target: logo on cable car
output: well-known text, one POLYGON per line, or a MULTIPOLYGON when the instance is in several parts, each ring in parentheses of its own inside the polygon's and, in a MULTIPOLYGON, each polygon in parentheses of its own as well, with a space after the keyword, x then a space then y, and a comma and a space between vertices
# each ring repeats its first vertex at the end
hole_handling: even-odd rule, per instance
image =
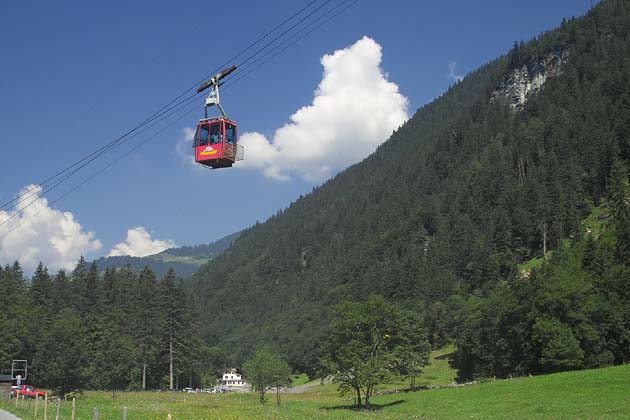
POLYGON ((209 155, 216 154, 217 152, 217 150, 216 150, 210 146, 206 146, 206 147, 202 152, 201 150, 200 155, 204 156, 209 155))

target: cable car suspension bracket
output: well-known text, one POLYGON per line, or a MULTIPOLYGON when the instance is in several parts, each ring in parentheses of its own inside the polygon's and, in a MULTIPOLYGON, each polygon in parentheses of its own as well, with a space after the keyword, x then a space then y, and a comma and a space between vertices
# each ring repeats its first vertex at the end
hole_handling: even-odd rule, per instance
POLYGON ((204 107, 205 118, 208 118, 208 107, 215 105, 218 107, 224 119, 229 119, 223 108, 220 103, 219 88, 222 84, 220 80, 227 76, 237 69, 237 65, 233 65, 230 67, 226 68, 219 72, 201 85, 197 90, 197 94, 211 87, 212 89, 206 99, 204 107))

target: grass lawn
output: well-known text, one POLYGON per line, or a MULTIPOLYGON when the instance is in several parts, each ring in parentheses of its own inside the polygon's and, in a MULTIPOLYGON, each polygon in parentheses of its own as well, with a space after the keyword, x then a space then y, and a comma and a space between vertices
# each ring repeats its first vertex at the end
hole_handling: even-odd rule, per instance
POLYGON ((430 356, 429 363, 423 370, 422 374, 416 379, 416 386, 431 385, 445 385, 453 383, 458 372, 450 366, 449 361, 455 351, 455 346, 451 345, 438 350, 432 351, 430 356))
MULTIPOLYGON (((528 378, 483 383, 466 387, 392 394, 375 397, 372 402, 378 410, 371 412, 359 412, 349 409, 350 402, 338 397, 332 385, 316 386, 302 394, 282 394, 283 404, 280 408, 273 405, 274 395, 269 395, 269 403, 263 407, 257 401, 257 395, 236 393, 223 395, 171 393, 166 392, 120 393, 112 400, 111 393, 89 392, 77 401, 77 420, 91 420, 93 407, 99 407, 100 419, 120 419, 123 405, 128 407, 128 420, 149 420, 166 419, 170 413, 173 420, 234 419, 461 419, 624 419, 629 417, 630 403, 630 365, 608 368, 564 373, 528 378)), ((25 408, 16 409, 12 403, 1 401, 0 406, 25 419, 32 419, 33 404, 29 416, 25 408)), ((70 402, 62 404, 61 419, 70 419, 70 402)), ((54 419, 54 409, 51 405, 48 412, 48 419, 54 419)), ((38 419, 43 418, 40 405, 38 419)))
POLYGON ((291 375, 291 386, 298 386, 303 385, 309 382, 308 376, 305 374, 301 374, 297 375, 291 375))
POLYGON ((386 408, 393 418, 402 418, 411 413, 436 419, 461 419, 465 418, 488 419, 625 419, 630 418, 630 365, 563 373, 535 377, 485 383, 462 388, 426 391, 403 395, 391 395, 380 398, 378 403, 387 404, 400 399, 405 402, 386 408))
MULTIPOLYGON (((441 385, 447 385, 453 383, 456 377, 457 371, 450 366, 449 361, 452 355, 455 351, 455 346, 451 345, 431 352, 428 365, 424 367, 422 372, 416 379, 416 386, 441 385)), ((337 385, 329 382, 321 386, 321 380, 308 381, 308 377, 304 374, 291 376, 293 380, 292 387, 306 385, 309 389, 322 395, 326 395, 337 396, 337 385)), ((377 389, 377 391, 390 390, 403 390, 410 387, 410 383, 408 378, 401 378, 395 382, 381 385, 377 389)))

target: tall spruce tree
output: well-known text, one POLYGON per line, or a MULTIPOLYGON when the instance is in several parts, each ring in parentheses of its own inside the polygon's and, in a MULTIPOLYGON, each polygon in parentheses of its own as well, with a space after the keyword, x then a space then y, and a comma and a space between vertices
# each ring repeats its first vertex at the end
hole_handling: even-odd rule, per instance
POLYGON ((146 390, 148 369, 152 366, 155 367, 155 361, 159 355, 161 334, 165 320, 161 313, 160 306, 162 301, 156 278, 153 272, 146 266, 138 277, 137 286, 135 291, 133 311, 133 338, 137 351, 141 372, 141 388, 146 390))

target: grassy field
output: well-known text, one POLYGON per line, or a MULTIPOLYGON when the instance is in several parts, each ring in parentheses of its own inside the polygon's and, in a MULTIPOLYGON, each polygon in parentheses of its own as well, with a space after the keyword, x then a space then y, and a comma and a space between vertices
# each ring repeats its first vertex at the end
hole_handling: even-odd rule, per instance
POLYGON ((303 385, 309 382, 308 376, 305 374, 301 374, 297 375, 292 375, 291 378, 291 382, 293 386, 298 386, 303 385))
POLYGON ((416 380, 416 386, 431 385, 445 385, 453 383, 456 377, 456 370, 450 366, 449 361, 455 351, 455 346, 448 346, 441 349, 437 350, 431 352, 429 363, 424 369, 421 375, 416 380))
MULTIPOLYGON (((431 352, 429 363, 423 370, 422 374, 416 378, 416 387, 435 385, 447 385, 454 382, 456 375, 456 370, 451 367, 449 363, 450 358, 455 351, 455 347, 451 345, 431 352)), ((310 391, 319 393, 321 395, 326 395, 337 396, 337 385, 329 382, 322 384, 320 380, 308 382, 307 375, 296 375, 292 377, 293 381, 292 385, 307 389, 310 391)), ((400 380, 379 386, 379 391, 405 390, 410 386, 408 378, 401 378, 400 380)))
MULTIPOLYGON (((89 392, 77 401, 77 420, 92 419, 93 407, 99 407, 99 419, 120 419, 123 406, 128 407, 128 420, 143 420, 166 419, 170 413, 173 420, 234 419, 465 419, 627 419, 630 406, 630 365, 607 368, 477 384, 466 387, 392 394, 375 397, 373 402, 377 410, 370 412, 350 410, 350 402, 337 396, 332 385, 316 386, 302 394, 283 394, 283 404, 280 408, 273 405, 273 395, 269 396, 270 403, 262 407, 257 401, 257 396, 252 394, 229 394, 223 395, 156 392, 117 394, 113 400, 110 393, 89 392)), ((33 405, 28 416, 25 408, 17 408, 4 400, 0 406, 25 419, 32 419, 33 405)), ((62 404, 61 419, 70 419, 70 402, 62 404)), ((50 419, 54 418, 54 408, 50 407, 48 413, 50 419)), ((38 418, 43 418, 40 405, 38 418)))

